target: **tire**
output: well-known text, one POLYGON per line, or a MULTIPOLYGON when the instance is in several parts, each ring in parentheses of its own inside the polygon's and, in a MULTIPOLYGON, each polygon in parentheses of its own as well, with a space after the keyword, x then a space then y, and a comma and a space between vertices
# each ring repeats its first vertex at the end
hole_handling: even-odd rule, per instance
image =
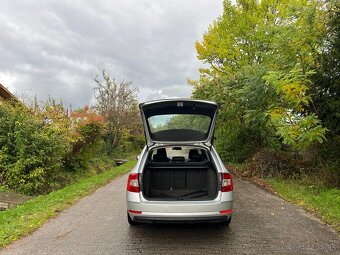
POLYGON ((129 225, 133 226, 134 225, 138 225, 138 223, 137 222, 132 220, 129 214, 127 212, 127 217, 129 225))

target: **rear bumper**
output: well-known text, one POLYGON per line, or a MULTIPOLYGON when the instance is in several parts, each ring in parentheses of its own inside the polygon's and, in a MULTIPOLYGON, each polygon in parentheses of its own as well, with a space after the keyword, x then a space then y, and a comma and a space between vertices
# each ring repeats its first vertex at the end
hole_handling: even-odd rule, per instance
POLYGON ((132 220, 140 222, 146 222, 150 223, 165 222, 181 223, 188 222, 186 223, 195 222, 219 222, 228 221, 232 215, 232 201, 222 202, 211 202, 193 203, 148 203, 128 202, 127 205, 128 213, 132 220))

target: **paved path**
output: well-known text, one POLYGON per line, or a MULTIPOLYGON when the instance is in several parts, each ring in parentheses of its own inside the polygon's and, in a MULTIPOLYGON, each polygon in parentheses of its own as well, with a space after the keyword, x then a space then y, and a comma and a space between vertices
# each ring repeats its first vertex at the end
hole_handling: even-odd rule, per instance
POLYGON ((78 203, 62 213, 57 217, 48 221, 44 226, 32 234, 5 248, 0 254, 92 254, 163 254, 262 254, 340 254, 340 237, 328 227, 296 206, 292 205, 246 181, 235 180, 235 195, 234 216, 230 227, 215 225, 141 225, 130 227, 126 220, 125 195, 126 175, 113 181, 90 196, 83 199, 78 203))

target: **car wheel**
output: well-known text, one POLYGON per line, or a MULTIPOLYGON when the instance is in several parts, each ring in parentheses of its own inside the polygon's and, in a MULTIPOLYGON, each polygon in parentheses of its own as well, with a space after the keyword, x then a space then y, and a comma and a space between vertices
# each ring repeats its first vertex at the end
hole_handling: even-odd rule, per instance
POLYGON ((138 223, 137 222, 132 220, 129 214, 127 212, 127 216, 128 222, 130 225, 137 225, 138 223))

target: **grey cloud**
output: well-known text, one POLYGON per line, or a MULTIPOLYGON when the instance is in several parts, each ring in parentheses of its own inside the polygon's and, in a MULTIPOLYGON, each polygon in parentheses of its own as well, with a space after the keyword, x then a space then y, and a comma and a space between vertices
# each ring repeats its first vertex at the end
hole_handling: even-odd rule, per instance
POLYGON ((3 1, 0 11, 0 82, 7 85, 19 95, 23 93, 34 95, 43 100, 49 95, 55 98, 62 98, 67 106, 71 103, 76 107, 93 102, 93 78, 105 68, 116 80, 130 80, 139 88, 141 101, 169 97, 190 97, 191 89, 186 82, 186 78, 198 78, 198 68, 202 65, 196 60, 195 41, 201 39, 208 26, 222 11, 222 1, 200 0, 166 0, 152 1, 148 0, 84 1, 3 1))

